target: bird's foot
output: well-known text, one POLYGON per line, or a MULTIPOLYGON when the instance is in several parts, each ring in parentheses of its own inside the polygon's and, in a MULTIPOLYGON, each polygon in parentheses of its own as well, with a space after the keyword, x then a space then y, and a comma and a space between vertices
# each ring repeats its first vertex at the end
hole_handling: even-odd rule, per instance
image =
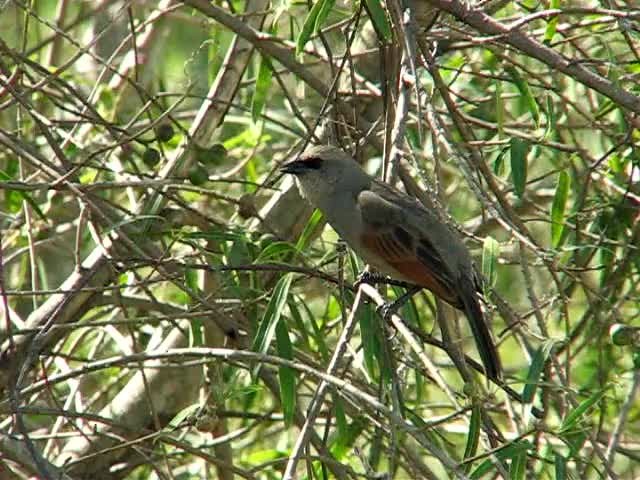
POLYGON ((377 307, 377 311, 383 318, 386 321, 390 320, 391 316, 393 315, 403 306, 411 299, 411 297, 421 290, 421 287, 413 285, 413 286, 410 285, 407 292, 402 295, 393 301, 385 303, 377 307))
POLYGON ((359 275, 353 285, 356 290, 363 284, 366 284, 374 286, 384 280, 384 277, 379 274, 366 270, 359 275))
POLYGON ((382 317, 385 322, 389 321, 393 315, 397 312, 400 306, 396 300, 392 302, 387 302, 380 305, 376 308, 376 312, 382 317))

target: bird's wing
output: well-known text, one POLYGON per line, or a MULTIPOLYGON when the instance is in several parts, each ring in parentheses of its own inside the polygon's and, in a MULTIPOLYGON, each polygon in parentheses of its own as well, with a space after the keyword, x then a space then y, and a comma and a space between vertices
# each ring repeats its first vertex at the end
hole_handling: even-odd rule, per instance
POLYGON ((464 246, 447 228, 420 206, 413 204, 411 198, 406 198, 384 186, 380 186, 379 191, 365 190, 359 194, 357 200, 362 215, 364 230, 361 241, 363 246, 371 251, 375 257, 381 258, 404 278, 418 285, 428 289, 453 306, 464 311, 470 323, 479 353, 489 377, 497 379, 501 376, 501 368, 500 359, 492 339, 477 298, 472 265, 464 246), (420 226, 416 226, 416 220, 408 218, 406 211, 413 211, 419 219, 420 226), (447 258, 443 257, 435 243, 450 252, 447 258))
POLYGON ((462 302, 457 293, 454 277, 443 258, 427 236, 410 226, 401 207, 387 200, 373 190, 364 190, 358 195, 357 200, 363 220, 363 232, 361 240, 363 247, 369 250, 371 255, 381 259, 402 278, 430 290, 449 303, 458 308, 462 307, 462 302))

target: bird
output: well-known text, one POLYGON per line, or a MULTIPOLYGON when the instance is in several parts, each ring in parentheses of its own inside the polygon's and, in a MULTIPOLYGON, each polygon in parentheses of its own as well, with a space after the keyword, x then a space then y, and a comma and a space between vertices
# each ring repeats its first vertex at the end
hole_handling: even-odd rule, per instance
POLYGON ((479 300, 481 285, 468 249, 456 233, 433 212, 412 197, 388 184, 380 181, 367 174, 352 156, 335 146, 321 145, 309 148, 297 157, 280 166, 281 173, 292 175, 303 198, 322 212, 327 221, 356 254, 381 274, 413 286, 406 294, 410 296, 424 288, 466 315, 487 377, 497 381, 503 376, 500 358, 485 319, 479 300))

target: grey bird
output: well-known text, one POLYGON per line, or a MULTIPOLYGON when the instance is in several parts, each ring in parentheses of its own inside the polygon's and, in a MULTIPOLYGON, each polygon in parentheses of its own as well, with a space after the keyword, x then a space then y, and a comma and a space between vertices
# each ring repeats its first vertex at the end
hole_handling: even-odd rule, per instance
POLYGON ((307 150, 297 158, 282 165, 281 172, 294 175, 301 195, 322 212, 331 226, 363 260, 384 275, 429 290, 435 295, 466 314, 487 376, 495 380, 501 377, 502 371, 499 356, 484 318, 478 297, 480 286, 469 252, 456 233, 433 213, 416 200, 391 186, 369 176, 351 156, 334 146, 315 146, 307 150))

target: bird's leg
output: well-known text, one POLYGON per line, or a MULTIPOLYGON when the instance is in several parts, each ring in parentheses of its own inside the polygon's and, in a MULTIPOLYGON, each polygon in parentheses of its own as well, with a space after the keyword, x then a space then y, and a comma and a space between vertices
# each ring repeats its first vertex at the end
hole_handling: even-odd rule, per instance
POLYGON ((407 292, 402 295, 398 298, 392 302, 386 303, 379 306, 377 310, 381 315, 385 321, 389 320, 392 315, 400 308, 412 297, 422 289, 422 287, 414 285, 409 284, 407 292))

